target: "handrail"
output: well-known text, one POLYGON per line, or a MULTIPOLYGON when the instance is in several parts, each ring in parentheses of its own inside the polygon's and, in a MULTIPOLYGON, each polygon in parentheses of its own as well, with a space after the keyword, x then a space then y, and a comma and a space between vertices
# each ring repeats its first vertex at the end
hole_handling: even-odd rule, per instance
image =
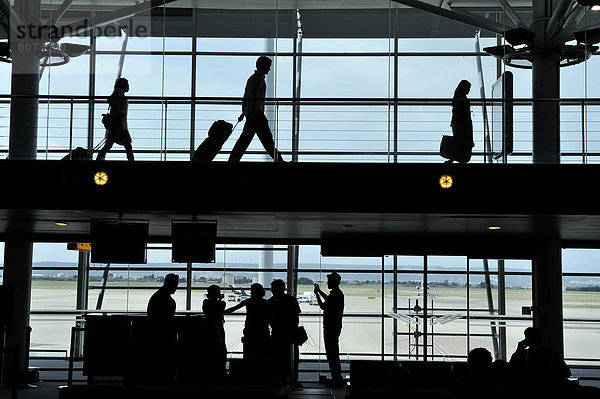
MULTIPOLYGON (((329 98, 309 97, 268 97, 265 103, 278 109, 273 132, 277 147, 283 155, 301 161, 324 160, 336 163, 339 159, 372 162, 439 162, 438 144, 443 134, 451 134, 449 124, 452 98, 333 97, 329 98), (294 109, 302 108, 297 136, 301 145, 292 145, 293 126, 287 125, 295 119, 294 109)), ((189 96, 127 96, 130 104, 129 124, 134 143, 134 153, 146 160, 189 160, 200 140, 204 138, 210 121, 237 117, 243 97, 189 96)), ((109 96, 68 95, 18 95, 0 94, 0 154, 8 153, 8 111, 12 100, 23 98, 39 99, 40 109, 39 138, 46 136, 46 145, 37 147, 37 153, 53 160, 59 154, 68 154, 78 145, 87 148, 105 135, 99 119, 109 96)), ((600 98, 518 98, 510 100, 515 108, 515 149, 508 159, 517 162, 527 162, 531 155, 531 116, 529 107, 536 102, 558 102, 570 117, 564 120, 561 156, 568 162, 586 163, 599 161, 600 151, 596 150, 598 140, 598 122, 589 107, 600 106, 600 98)), ((471 98, 476 143, 472 162, 484 162, 486 154, 482 144, 481 107, 500 105, 504 100, 471 98)), ((230 154, 232 143, 228 142, 221 152, 220 159, 230 154)), ((249 149, 246 154, 252 156, 263 154, 262 150, 249 149)), ((115 146, 111 152, 117 154, 125 153, 120 146, 115 146)))

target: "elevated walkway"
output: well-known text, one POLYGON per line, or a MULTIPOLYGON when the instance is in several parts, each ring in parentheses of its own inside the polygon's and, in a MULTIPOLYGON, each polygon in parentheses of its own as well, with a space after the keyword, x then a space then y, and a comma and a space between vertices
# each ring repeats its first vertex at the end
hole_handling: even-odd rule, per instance
POLYGON ((484 256, 515 257, 526 256, 537 239, 559 239, 571 245, 600 247, 600 208, 597 204, 595 177, 600 173, 600 165, 495 165, 299 163, 226 163, 194 164, 187 162, 5 161, 0 161, 0 179, 3 189, 0 198, 0 234, 19 232, 30 234, 35 240, 58 241, 89 240, 90 219, 148 219, 151 242, 169 242, 171 220, 217 220, 217 242, 237 243, 321 244, 331 254, 356 254, 356 244, 360 242, 363 255, 403 253, 458 253, 475 255, 479 252, 496 249, 484 256), (106 185, 97 186, 93 176, 100 171, 107 173, 106 185), (452 187, 440 187, 440 178, 445 175, 452 177, 452 187), (493 232, 487 228, 492 225, 502 228, 493 232), (55 226, 58 221, 67 222, 68 226, 55 226))

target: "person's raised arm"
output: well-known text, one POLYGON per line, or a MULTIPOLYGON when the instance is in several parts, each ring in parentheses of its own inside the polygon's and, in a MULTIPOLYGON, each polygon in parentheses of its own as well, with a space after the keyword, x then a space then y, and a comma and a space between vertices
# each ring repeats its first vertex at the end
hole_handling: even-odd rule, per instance
POLYGON ((232 307, 228 308, 224 310, 224 314, 228 314, 240 309, 245 306, 248 300, 248 299, 241 301, 240 303, 232 307))
POLYGON ((318 284, 314 284, 314 291, 317 301, 319 307, 323 310, 325 310, 325 305, 323 301, 323 300, 327 301, 327 296, 320 288, 318 284))

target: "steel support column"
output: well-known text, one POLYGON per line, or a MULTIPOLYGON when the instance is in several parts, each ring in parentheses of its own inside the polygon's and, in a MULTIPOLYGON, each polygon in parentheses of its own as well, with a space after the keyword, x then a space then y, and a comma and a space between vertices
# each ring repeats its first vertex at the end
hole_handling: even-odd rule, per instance
MULTIPOLYGON (((19 347, 18 355, 17 369, 15 374, 19 383, 25 383, 28 358, 28 330, 30 322, 30 306, 32 271, 33 243, 29 237, 23 234, 17 233, 8 235, 5 241, 4 258, 4 262, 3 285, 9 286, 13 286, 15 290, 12 319, 11 323, 12 328, 8 333, 6 337, 6 345, 10 347, 19 347)), ((8 369, 11 365, 6 365, 8 369)))
POLYGON ((564 351, 563 334, 562 279, 562 258, 560 241, 556 240, 546 240, 538 244, 535 258, 533 261, 532 271, 533 297, 533 325, 541 330, 543 335, 543 345, 557 352, 562 356, 564 351))
MULTIPOLYGON (((40 43, 25 35, 19 35, 11 32, 10 38, 12 65, 11 101, 10 116, 9 159, 36 159, 37 143, 39 96, 39 77, 40 71, 39 48, 40 43)), ((15 10, 25 24, 40 24, 40 0, 28 0, 15 3, 15 10)))

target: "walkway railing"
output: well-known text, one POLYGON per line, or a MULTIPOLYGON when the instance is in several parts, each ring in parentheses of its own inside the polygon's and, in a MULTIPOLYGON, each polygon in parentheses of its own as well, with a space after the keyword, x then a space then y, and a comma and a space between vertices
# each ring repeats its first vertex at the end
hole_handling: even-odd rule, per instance
MULTIPOLYGON (((402 163, 441 162, 439 146, 442 135, 450 135, 451 99, 413 98, 277 98, 267 100, 267 115, 272 125, 275 142, 286 160, 296 159, 300 162, 361 162, 402 163)), ((136 159, 151 161, 189 161, 192 153, 207 135, 210 124, 219 119, 235 122, 240 113, 241 98, 221 97, 140 97, 130 96, 128 121, 136 159)), ((103 139, 105 132, 101 122, 101 114, 107 111, 107 97, 67 96, 39 96, 37 149, 38 159, 60 159, 76 147, 92 148, 103 139)), ((600 163, 600 99, 573 99, 559 99, 561 114, 561 163, 600 163)), ((498 120, 501 101, 471 99, 475 146, 471 163, 486 163, 486 135, 495 135, 489 142, 498 144, 498 120)), ((508 163, 530 163, 532 159, 532 104, 536 101, 558 101, 548 100, 514 99, 514 151, 508 158, 508 163)), ((8 155, 10 123, 10 96, 0 96, 0 159, 8 155)), ((258 140, 254 140, 243 160, 263 161, 268 159, 258 140)), ((215 160, 225 162, 243 126, 242 122, 231 136, 215 160)), ((123 148, 116 145, 106 159, 126 159, 123 148)))

